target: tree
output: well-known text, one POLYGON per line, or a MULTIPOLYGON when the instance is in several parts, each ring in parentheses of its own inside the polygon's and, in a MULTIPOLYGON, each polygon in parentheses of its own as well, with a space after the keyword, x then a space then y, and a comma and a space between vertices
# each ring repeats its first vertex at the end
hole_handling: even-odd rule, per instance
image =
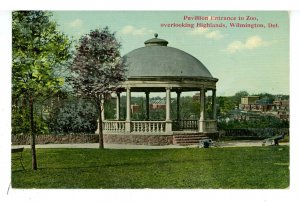
POLYGON ((217 114, 218 116, 227 114, 229 112, 232 110, 234 110, 236 105, 232 100, 231 97, 227 97, 221 96, 219 97, 217 97, 217 101, 218 105, 219 105, 217 114))
POLYGON ((78 47, 76 47, 76 54, 73 62, 70 68, 72 72, 72 77, 70 77, 73 87, 77 90, 79 94, 86 96, 92 99, 98 110, 99 148, 104 148, 103 141, 102 119, 101 115, 103 108, 103 100, 105 99, 118 87, 119 83, 125 80, 125 59, 120 56, 120 50, 121 44, 116 40, 115 33, 111 33, 107 26, 101 30, 99 29, 90 31, 90 33, 85 35, 80 38, 78 47))
POLYGON ((235 105, 238 106, 239 106, 239 105, 241 102, 241 98, 244 97, 249 96, 249 93, 246 91, 240 91, 236 93, 235 94, 232 98, 235 105))
POLYGON ((34 105, 38 98, 52 94, 58 91, 63 83, 63 79, 55 74, 55 70, 61 67, 71 57, 69 49, 70 50, 71 43, 66 36, 57 30, 57 24, 53 21, 50 20, 51 13, 42 11, 17 11, 12 13, 12 48, 13 52, 12 71, 12 96, 13 102, 19 98, 25 99, 25 103, 28 108, 29 120, 29 133, 31 137, 32 165, 32 169, 37 170, 37 165, 35 148, 36 124, 34 117, 34 105))

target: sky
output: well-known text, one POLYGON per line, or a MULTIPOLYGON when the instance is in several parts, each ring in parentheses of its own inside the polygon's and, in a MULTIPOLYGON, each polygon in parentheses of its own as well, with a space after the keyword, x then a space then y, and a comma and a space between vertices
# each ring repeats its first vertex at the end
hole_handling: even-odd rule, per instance
POLYGON ((217 86, 217 96, 229 96, 234 94, 239 91, 246 91, 251 94, 260 93, 285 94, 289 94, 289 13, 286 11, 55 11, 52 18, 59 24, 59 29, 71 37, 76 41, 83 35, 88 33, 91 30, 108 26, 111 31, 116 32, 117 39, 122 43, 121 53, 123 55, 133 50, 144 46, 144 41, 154 37, 154 33, 158 33, 158 38, 166 39, 169 43, 168 46, 180 49, 192 55, 201 61, 208 69, 214 77, 219 79, 217 86), (207 24, 220 25, 224 27, 202 27, 207 24), (243 25, 247 24, 250 27, 237 27, 238 23, 243 25), (269 22, 273 25, 269 28, 269 22))

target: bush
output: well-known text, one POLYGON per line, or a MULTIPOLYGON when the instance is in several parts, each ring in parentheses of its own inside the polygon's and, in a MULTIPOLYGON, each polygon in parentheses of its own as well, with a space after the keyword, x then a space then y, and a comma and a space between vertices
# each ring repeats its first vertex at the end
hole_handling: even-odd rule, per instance
MULTIPOLYGON (((29 110, 27 109, 18 108, 18 109, 13 110, 12 115, 12 134, 16 135, 17 134, 29 134, 30 130, 29 110)), ((34 114, 34 122, 36 134, 47 134, 49 131, 49 129, 46 121, 39 115, 35 113, 34 114)))
POLYGON ((289 122, 287 121, 282 120, 276 117, 269 115, 264 115, 266 116, 261 116, 254 118, 256 119, 244 120, 235 120, 237 119, 227 121, 223 120, 218 122, 218 128, 222 130, 223 129, 234 129, 253 128, 289 128, 289 122))
POLYGON ((56 133, 77 133, 81 132, 86 133, 94 133, 97 128, 97 124, 98 112, 96 108, 91 101, 85 99, 81 99, 75 100, 69 99, 61 102, 60 105, 55 107, 50 115, 49 125, 51 132, 56 133))

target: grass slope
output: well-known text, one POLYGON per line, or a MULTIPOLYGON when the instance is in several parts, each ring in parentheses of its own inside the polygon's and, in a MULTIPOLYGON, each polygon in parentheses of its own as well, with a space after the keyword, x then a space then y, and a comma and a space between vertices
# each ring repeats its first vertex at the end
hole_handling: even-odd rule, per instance
POLYGON ((37 149, 38 167, 37 172, 30 169, 31 162, 30 149, 24 151, 25 172, 18 164, 12 166, 12 187, 15 188, 287 188, 289 185, 289 146, 280 146, 278 147, 243 147, 239 148, 179 149, 149 150, 119 150, 107 149, 103 150, 95 149, 37 149))

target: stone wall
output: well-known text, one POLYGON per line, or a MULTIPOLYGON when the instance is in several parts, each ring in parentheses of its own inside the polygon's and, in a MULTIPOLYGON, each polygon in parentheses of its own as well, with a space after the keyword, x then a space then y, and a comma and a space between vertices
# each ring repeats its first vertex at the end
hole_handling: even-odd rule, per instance
MULTIPOLYGON (((99 135, 97 134, 74 134, 70 135, 40 135, 36 136, 36 144, 59 144, 78 143, 98 143, 99 141, 99 135)), ((13 145, 29 145, 30 143, 30 136, 28 135, 13 135, 11 140, 13 145)))
MULTIPOLYGON (((127 135, 117 134, 119 135, 113 134, 104 134, 104 143, 119 144, 125 144, 148 145, 168 145, 172 144, 173 140, 173 136, 171 135, 127 135)), ((40 135, 36 136, 36 144, 65 144, 74 143, 72 144, 79 143, 99 143, 99 138, 98 134, 73 134, 71 135, 40 135)), ((30 145, 30 136, 26 135, 12 135, 12 145, 30 145)))
POLYGON ((168 145, 173 144, 173 135, 132 135, 134 134, 126 135, 107 134, 105 135, 104 136, 104 141, 105 143, 120 144, 127 144, 146 145, 168 145))

